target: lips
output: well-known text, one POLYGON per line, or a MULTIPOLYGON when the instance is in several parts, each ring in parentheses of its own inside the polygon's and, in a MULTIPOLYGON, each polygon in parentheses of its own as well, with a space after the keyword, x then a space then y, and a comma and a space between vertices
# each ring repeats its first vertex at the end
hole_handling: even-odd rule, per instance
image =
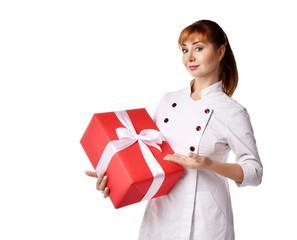
POLYGON ((196 68, 200 66, 198 65, 191 65, 193 66, 189 66, 189 69, 192 71, 196 69, 196 68))

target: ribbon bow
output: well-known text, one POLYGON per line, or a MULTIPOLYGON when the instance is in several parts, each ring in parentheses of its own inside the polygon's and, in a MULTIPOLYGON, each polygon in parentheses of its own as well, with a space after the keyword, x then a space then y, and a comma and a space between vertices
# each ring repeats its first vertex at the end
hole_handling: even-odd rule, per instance
POLYGON ((154 147, 158 149, 158 150, 162 152, 160 146, 156 143, 160 144, 162 143, 162 139, 159 131, 152 129, 146 129, 142 130, 139 135, 136 133, 134 127, 133 129, 123 128, 118 128, 117 127, 116 132, 119 138, 123 144, 127 145, 127 147, 134 144, 136 141, 140 141, 144 143, 145 145, 149 145, 154 147))

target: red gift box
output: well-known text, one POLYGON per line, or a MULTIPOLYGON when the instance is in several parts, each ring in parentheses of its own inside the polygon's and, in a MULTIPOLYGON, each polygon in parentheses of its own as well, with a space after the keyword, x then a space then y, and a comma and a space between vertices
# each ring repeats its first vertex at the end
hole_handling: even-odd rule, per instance
POLYGON ((162 159, 168 154, 174 154, 168 143, 162 139, 159 130, 145 109, 143 108, 116 112, 98 113, 94 114, 80 142, 98 175, 104 170, 109 178, 107 186, 110 190, 109 196, 115 208, 118 208, 152 198, 158 197, 167 194, 175 184, 184 171, 183 167, 175 163, 162 159))

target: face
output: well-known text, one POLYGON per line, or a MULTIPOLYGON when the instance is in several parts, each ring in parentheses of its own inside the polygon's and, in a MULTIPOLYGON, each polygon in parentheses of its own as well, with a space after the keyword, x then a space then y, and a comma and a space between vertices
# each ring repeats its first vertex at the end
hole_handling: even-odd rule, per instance
POLYGON ((202 42, 197 36, 192 40, 188 40, 181 45, 183 55, 182 60, 186 68, 193 77, 198 78, 218 77, 219 68, 219 64, 223 56, 225 50, 223 45, 216 51, 213 44, 206 42, 202 42))

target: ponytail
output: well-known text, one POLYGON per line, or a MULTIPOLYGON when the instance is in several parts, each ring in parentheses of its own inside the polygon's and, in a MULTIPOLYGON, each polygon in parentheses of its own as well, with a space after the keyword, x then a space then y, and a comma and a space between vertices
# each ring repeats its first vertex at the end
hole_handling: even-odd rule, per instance
POLYGON ((225 48, 225 53, 220 63, 220 72, 219 79, 222 79, 222 86, 223 90, 227 95, 231 97, 236 89, 238 82, 238 74, 236 61, 229 43, 227 36, 224 33, 225 37, 225 44, 224 42, 225 48))

